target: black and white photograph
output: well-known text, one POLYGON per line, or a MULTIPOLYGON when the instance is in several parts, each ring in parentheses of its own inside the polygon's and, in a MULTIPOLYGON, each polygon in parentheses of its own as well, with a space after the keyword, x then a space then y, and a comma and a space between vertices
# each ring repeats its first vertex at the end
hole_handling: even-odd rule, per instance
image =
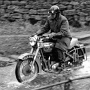
POLYGON ((0 0, 0 90, 90 90, 90 0, 0 0))

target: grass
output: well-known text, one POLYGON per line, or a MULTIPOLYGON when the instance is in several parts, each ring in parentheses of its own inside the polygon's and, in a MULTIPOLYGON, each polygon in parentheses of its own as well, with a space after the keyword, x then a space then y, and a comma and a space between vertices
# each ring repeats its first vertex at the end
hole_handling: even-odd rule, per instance
POLYGON ((19 54, 24 52, 30 50, 29 43, 28 45, 29 40, 28 42, 28 37, 0 37, 0 54, 5 55, 15 54, 19 54))
POLYGON ((30 50, 29 41, 29 35, 32 35, 35 31, 36 33, 36 30, 40 27, 38 25, 34 25, 34 26, 26 22, 25 23, 23 22, 17 22, 13 23, 5 22, 0 22, 0 54, 3 55, 19 54, 20 54, 30 50))
MULTIPOLYGON (((39 29, 40 29, 40 26, 38 22, 36 25, 32 25, 28 22, 25 22, 17 21, 13 23, 9 23, 8 21, 4 22, 0 21, 0 54, 3 55, 19 54, 29 51, 30 49, 28 36, 33 34, 34 33, 39 29)), ((80 32, 86 30, 88 31, 90 28, 90 27, 85 27, 84 25, 84 27, 76 29, 77 28, 70 27, 72 33, 73 32, 80 32)))

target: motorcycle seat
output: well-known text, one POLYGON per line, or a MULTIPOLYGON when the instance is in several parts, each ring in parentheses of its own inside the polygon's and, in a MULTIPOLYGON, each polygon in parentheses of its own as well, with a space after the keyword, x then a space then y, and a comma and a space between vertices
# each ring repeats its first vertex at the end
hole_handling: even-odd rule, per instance
POLYGON ((72 38, 70 44, 69 49, 70 49, 76 45, 77 43, 78 45, 78 39, 76 38, 72 38))

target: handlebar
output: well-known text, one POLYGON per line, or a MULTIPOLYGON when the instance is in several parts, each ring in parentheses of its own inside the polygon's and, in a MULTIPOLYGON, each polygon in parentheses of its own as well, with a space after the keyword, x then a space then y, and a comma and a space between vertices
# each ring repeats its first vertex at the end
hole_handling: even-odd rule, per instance
POLYGON ((44 38, 49 39, 50 38, 48 34, 47 36, 45 35, 41 35, 43 36, 39 36, 39 38, 44 38))
POLYGON ((32 37, 35 41, 40 39, 42 38, 42 40, 46 39, 50 39, 49 34, 44 34, 40 36, 35 35, 31 35, 29 38, 30 41, 31 39, 32 37), (37 40, 35 40, 35 39, 36 39, 37 40))

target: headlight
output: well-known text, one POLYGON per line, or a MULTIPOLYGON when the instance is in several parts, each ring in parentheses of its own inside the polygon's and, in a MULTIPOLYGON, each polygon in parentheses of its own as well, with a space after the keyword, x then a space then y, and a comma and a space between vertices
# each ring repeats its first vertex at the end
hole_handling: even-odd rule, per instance
POLYGON ((29 44, 32 46, 34 46, 35 45, 37 40, 36 36, 32 37, 30 37, 29 40, 30 40, 29 44))
POLYGON ((35 39, 32 37, 28 39, 30 40, 29 44, 32 46, 34 46, 36 43, 35 39))
POLYGON ((35 42, 33 41, 31 42, 29 42, 31 46, 34 46, 35 44, 35 42))

